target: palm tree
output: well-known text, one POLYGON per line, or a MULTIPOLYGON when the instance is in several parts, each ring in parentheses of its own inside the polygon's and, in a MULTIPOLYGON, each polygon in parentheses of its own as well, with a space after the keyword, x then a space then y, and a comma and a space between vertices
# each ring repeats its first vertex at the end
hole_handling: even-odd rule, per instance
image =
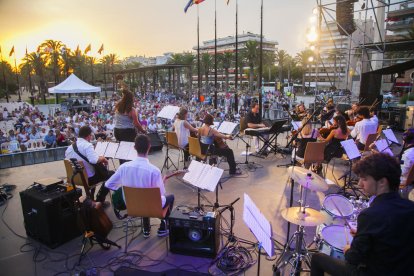
POLYGON ((306 49, 297 54, 295 58, 297 62, 302 68, 302 92, 305 92, 305 75, 307 66, 310 64, 309 58, 313 56, 313 51, 309 50, 311 49, 306 49))
POLYGON ((186 65, 190 65, 190 66, 187 71, 188 82, 189 84, 189 91, 193 90, 192 89, 193 68, 194 67, 195 57, 191 52, 185 52, 182 56, 182 63, 186 65))
POLYGON ((283 68, 287 61, 289 55, 288 54, 285 50, 277 50, 276 53, 275 57, 276 61, 278 64, 279 77, 279 81, 282 83, 284 82, 283 75, 283 68))
POLYGON ((293 69, 296 65, 296 61, 292 56, 288 55, 286 59, 286 62, 288 70, 288 82, 291 82, 292 76, 291 78, 292 67, 293 69))
POLYGON ((213 63, 212 60, 212 56, 208 53, 202 53, 201 58, 201 66, 205 75, 205 89, 207 93, 209 90, 209 73, 213 63))
POLYGON ((46 88, 47 90, 44 74, 46 66, 46 62, 43 56, 37 52, 33 52, 28 54, 23 58, 23 61, 22 66, 27 66, 31 68, 34 72, 37 77, 39 83, 38 88, 39 86, 39 93, 43 98, 45 105, 46 103, 46 88))
POLYGON ((225 72, 225 77, 226 91, 230 90, 229 89, 229 69, 231 66, 233 58, 233 53, 231 52, 226 52, 224 53, 219 55, 218 57, 221 64, 225 72))
POLYGON ((55 84, 58 84, 59 80, 60 69, 59 68, 59 64, 61 60, 61 48, 66 47, 61 41, 49 40, 44 41, 40 46, 41 51, 42 49, 42 53, 45 57, 47 67, 48 66, 52 66, 53 73, 54 79, 55 84))
MULTIPOLYGON (((109 66, 110 71, 114 71, 116 63, 117 64, 119 64, 120 61, 117 55, 113 53, 106 55, 102 58, 109 66)), ((116 91, 116 85, 115 78, 114 74, 112 74, 112 78, 113 86, 114 91, 116 91)))
POLYGON ((249 91, 252 92, 253 88, 254 70, 258 60, 259 55, 258 52, 258 42, 256 41, 247 41, 245 45, 246 47, 242 50, 242 54, 249 66, 249 91))

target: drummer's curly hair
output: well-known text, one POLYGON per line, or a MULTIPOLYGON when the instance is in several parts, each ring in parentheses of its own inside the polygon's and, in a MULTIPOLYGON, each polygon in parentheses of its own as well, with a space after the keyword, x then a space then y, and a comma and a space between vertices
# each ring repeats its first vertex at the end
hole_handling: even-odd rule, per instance
POLYGON ((396 192, 400 184, 401 170, 400 165, 395 158, 385 153, 373 153, 372 155, 368 156, 361 160, 356 163, 353 167, 353 172, 359 176, 359 177, 370 176, 374 178, 377 181, 385 177, 388 181, 390 190, 396 192))

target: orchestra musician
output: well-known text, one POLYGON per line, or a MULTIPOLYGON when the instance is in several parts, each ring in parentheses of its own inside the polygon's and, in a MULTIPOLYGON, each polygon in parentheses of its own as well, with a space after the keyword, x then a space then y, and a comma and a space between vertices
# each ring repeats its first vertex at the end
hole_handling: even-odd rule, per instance
POLYGON ((351 229, 352 242, 343 248, 345 260, 341 260, 322 253, 313 254, 311 262, 311 276, 322 276, 325 272, 331 275, 408 275, 412 269, 412 256, 414 256, 414 203, 400 197, 397 191, 400 183, 401 169, 397 160, 386 153, 375 153, 359 161, 354 165, 353 170, 359 177, 359 185, 368 196, 376 196, 368 208, 362 210, 357 219, 357 231, 351 229))
POLYGON ((408 175, 409 171, 414 164, 414 128, 410 128, 404 132, 402 137, 403 141, 403 147, 401 152, 400 153, 399 157, 401 164, 401 168, 402 172, 401 177, 401 183, 405 183, 408 175))
POLYGON ((295 151, 296 153, 296 159, 303 159, 304 157, 306 146, 308 142, 316 142, 319 135, 319 131, 315 128, 314 129, 311 122, 307 123, 308 119, 308 117, 306 117, 302 119, 301 124, 302 126, 299 133, 298 133, 296 145, 296 149, 293 150, 292 155, 292 160, 296 161, 295 158, 295 151))
MULTIPOLYGON (((259 105, 256 101, 251 104, 251 111, 247 113, 246 118, 246 122, 247 128, 257 129, 260 128, 265 128, 266 126, 262 123, 262 119, 259 114, 259 105)), ((259 141, 258 137, 254 137, 254 140, 256 152, 259 152, 260 148, 259 147, 259 141)), ((264 139, 268 139, 268 134, 263 134, 264 139)))
POLYGON ((184 162, 188 161, 189 159, 189 145, 188 137, 190 136, 190 132, 195 133, 197 133, 197 129, 195 128, 187 121, 188 111, 185 107, 181 107, 174 122, 173 126, 173 130, 176 132, 177 136, 178 144, 181 149, 183 149, 184 155, 184 162))
POLYGON ((214 119, 212 115, 206 114, 203 121, 204 125, 198 129, 198 133, 200 138, 200 142, 202 153, 205 154, 210 153, 215 155, 227 157, 226 158, 229 165, 229 174, 232 175, 241 174, 237 170, 237 166, 235 160, 233 150, 223 141, 228 139, 232 139, 232 135, 225 135, 216 130, 211 127, 213 125, 214 119))
POLYGON ((351 135, 356 141, 357 146, 359 150, 363 150, 365 148, 365 144, 369 134, 377 133, 376 132, 379 124, 374 121, 371 121, 370 118, 369 108, 365 106, 363 106, 358 109, 358 114, 361 118, 361 120, 355 124, 355 126, 351 133, 351 135))
POLYGON ((319 140, 327 142, 326 149, 325 147, 324 157, 325 161, 329 162, 333 157, 340 158, 343 154, 343 150, 340 143, 348 138, 350 131, 347 126, 345 118, 341 115, 338 115, 333 118, 333 127, 328 136, 324 138, 320 135, 319 140))
POLYGON ((303 102, 302 102, 296 106, 294 110, 295 115, 296 114, 299 119, 300 120, 301 120, 307 116, 307 112, 305 106, 303 102))
POLYGON ((346 111, 345 110, 345 114, 348 116, 350 122, 355 122, 355 121, 357 117, 358 110, 360 106, 359 103, 353 103, 351 107, 352 108, 346 111))

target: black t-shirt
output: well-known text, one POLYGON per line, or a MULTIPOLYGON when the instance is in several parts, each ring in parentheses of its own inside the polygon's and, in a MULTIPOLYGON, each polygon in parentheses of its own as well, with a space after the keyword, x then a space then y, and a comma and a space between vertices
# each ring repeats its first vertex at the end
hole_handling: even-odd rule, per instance
POLYGON ((259 113, 254 113, 251 111, 250 110, 247 114, 246 119, 246 124, 251 123, 256 124, 260 124, 262 121, 260 116, 259 113))

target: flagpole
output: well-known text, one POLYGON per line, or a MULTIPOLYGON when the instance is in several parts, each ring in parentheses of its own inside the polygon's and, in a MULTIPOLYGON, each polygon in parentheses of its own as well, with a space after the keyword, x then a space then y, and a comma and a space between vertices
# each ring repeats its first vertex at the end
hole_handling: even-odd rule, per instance
POLYGON ((15 70, 17 83, 18 87, 18 102, 21 102, 21 95, 20 86, 19 79, 17 71, 17 65, 16 60, 15 51, 13 52, 14 56, 15 70))
POLYGON ((104 88, 105 98, 107 101, 107 89, 106 84, 107 86, 106 81, 106 60, 104 58, 105 57, 104 53, 105 51, 103 46, 102 50, 103 54, 104 67, 103 70, 104 68, 104 88))
MULTIPOLYGON (((31 71, 31 67, 30 66, 28 71, 29 87, 29 91, 31 95, 31 102, 34 107, 34 99, 32 87, 31 71)), ((27 45, 26 48, 26 59, 28 55, 27 50, 27 45)))
POLYGON ((215 56, 215 83, 214 88, 215 86, 214 95, 214 108, 217 109, 217 18, 216 1, 218 0, 215 0, 215 50, 214 48, 215 56))
POLYGON ((238 111, 238 0, 236 0, 236 25, 235 44, 235 115, 238 111))
POLYGON ((201 87, 200 70, 200 43, 199 26, 199 7, 197 4, 197 58, 198 76, 198 98, 200 102, 201 91, 201 87))
POLYGON ((263 0, 261 0, 261 20, 260 39, 260 54, 259 59, 260 57, 259 64, 259 108, 259 114, 261 119, 262 117, 262 80, 263 60, 263 0))
POLYGON ((1 48, 0 49, 0 56, 2 64, 2 70, 3 80, 5 84, 5 88, 6 98, 7 103, 9 103, 8 88, 8 86, 5 74, 5 61, 3 60, 1 48))

